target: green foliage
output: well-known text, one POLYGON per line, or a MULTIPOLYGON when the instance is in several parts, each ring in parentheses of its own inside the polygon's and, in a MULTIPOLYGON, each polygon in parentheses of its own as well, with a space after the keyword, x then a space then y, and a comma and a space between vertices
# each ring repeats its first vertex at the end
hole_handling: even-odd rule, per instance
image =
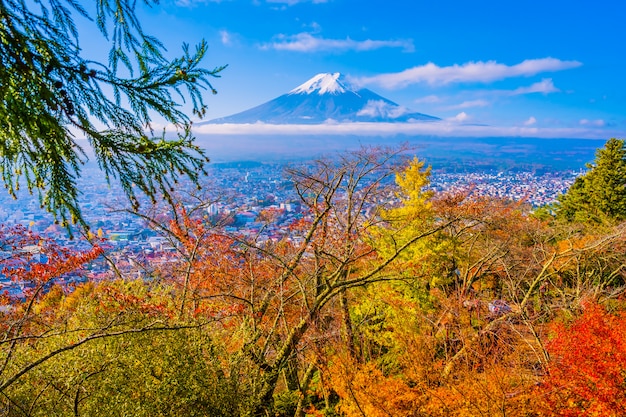
POLYGON ((227 417, 243 414, 251 385, 245 361, 229 356, 200 321, 184 321, 170 318, 172 311, 172 287, 150 284, 139 280, 80 286, 73 294, 65 295, 53 292, 32 307, 39 321, 29 328, 33 335, 12 348, 13 359, 3 373, 9 375, 17 369, 65 346, 71 349, 51 357, 27 373, 16 383, 2 390, 2 405, 18 415, 45 416, 55 415, 148 416, 206 416, 227 417), (77 344, 84 336, 98 333, 106 335, 81 345, 77 344))
POLYGON ((606 143, 604 148, 600 149, 596 152, 596 159, 594 163, 587 166, 589 170, 586 174, 576 179, 566 194, 560 196, 559 201, 561 205, 557 213, 559 217, 572 221, 578 221, 583 222, 587 221, 600 222, 604 220, 615 220, 620 221, 626 219, 626 150, 624 141, 613 138, 606 143))
MULTIPOLYGON (((207 416, 226 417, 239 414, 239 405, 249 393, 239 391, 240 375, 236 372, 229 374, 222 369, 220 361, 225 355, 211 341, 208 335, 196 329, 188 329, 170 332, 136 335, 125 338, 117 338, 107 343, 98 344, 108 353, 108 361, 103 363, 104 371, 101 375, 95 376, 84 389, 89 395, 83 402, 81 410, 86 415, 180 416, 207 416)), ((99 349, 95 344, 91 349, 99 349)))
POLYGON ((298 402, 300 395, 299 391, 292 391, 286 390, 276 395, 274 401, 274 415, 278 417, 283 417, 293 416, 296 411, 298 402))
MULTIPOLYGON (((217 93, 208 80, 218 76, 223 67, 207 70, 200 66, 208 48, 203 40, 193 51, 185 44, 181 57, 169 60, 163 54, 163 44, 143 32, 135 14, 135 2, 130 0, 112 1, 96 0, 95 23, 102 34, 110 43, 109 62, 105 64, 85 59, 80 46, 74 17, 91 18, 79 3, 72 0, 46 0, 32 3, 21 0, 1 0, 0 7, 0 174, 9 193, 15 197, 21 181, 25 181, 29 192, 38 194, 42 206, 64 222, 82 221, 78 200, 79 192, 76 181, 87 158, 86 152, 78 139, 86 137, 107 180, 118 179, 134 207, 138 205, 136 189, 154 199, 157 192, 169 197, 171 187, 178 175, 185 175, 196 183, 207 159, 203 151, 193 144, 188 116, 179 107, 186 97, 191 99, 194 114, 201 116, 207 111, 202 96, 203 89, 217 93), (171 140, 162 135, 150 138, 146 131, 155 116, 179 127, 178 139, 171 140)), ((159 2, 154 0, 144 0, 148 6, 159 2)))

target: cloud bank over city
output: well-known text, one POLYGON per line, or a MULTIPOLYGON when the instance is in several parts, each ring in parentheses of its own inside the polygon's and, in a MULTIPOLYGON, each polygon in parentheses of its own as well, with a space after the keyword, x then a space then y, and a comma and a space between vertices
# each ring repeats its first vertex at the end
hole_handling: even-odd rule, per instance
MULTIPOLYGON (((608 131, 599 128, 604 127, 603 120, 580 120, 579 125, 571 127, 536 127, 537 121, 534 117, 521 121, 515 126, 490 126, 470 124, 471 118, 464 112, 460 112, 456 116, 437 122, 395 123, 368 123, 364 122, 344 123, 338 123, 331 121, 321 124, 314 125, 306 124, 267 124, 263 123, 245 124, 210 124, 194 127, 194 133, 202 135, 289 135, 296 136, 319 135, 339 135, 383 136, 398 135, 462 137, 510 137, 603 139, 608 131)), ((614 136, 618 136, 619 131, 614 131, 614 136)))

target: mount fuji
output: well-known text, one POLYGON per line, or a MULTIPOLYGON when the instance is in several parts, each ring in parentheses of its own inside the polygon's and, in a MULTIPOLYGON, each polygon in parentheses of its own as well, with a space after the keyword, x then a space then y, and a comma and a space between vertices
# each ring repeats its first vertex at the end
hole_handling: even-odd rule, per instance
POLYGON ((340 73, 323 73, 317 75, 289 92, 265 103, 239 113, 205 122, 199 124, 238 124, 259 123, 274 124, 318 124, 328 122, 420 122, 441 120, 436 117, 412 111, 393 102, 365 88, 359 88, 354 87, 342 77, 340 73))

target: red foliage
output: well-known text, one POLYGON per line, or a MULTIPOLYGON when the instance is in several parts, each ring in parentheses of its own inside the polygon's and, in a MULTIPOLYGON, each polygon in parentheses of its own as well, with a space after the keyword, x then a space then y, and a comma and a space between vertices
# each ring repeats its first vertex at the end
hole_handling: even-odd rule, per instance
POLYGON ((561 324, 555 326, 556 336, 546 345, 552 358, 547 379, 540 389, 545 396, 548 415, 577 416, 626 416, 626 313, 620 312, 615 314, 609 313, 600 305, 590 304, 585 307, 584 313, 569 326, 561 324))
POLYGON ((50 239, 44 239, 21 226, 9 226, 0 225, 0 279, 0 288, 3 292, 6 301, 11 301, 16 295, 22 299, 30 299, 42 295, 43 290, 57 283, 59 279, 80 271, 83 266, 100 256, 103 252, 102 248, 96 244, 89 250, 81 252, 62 247, 50 239), (21 288, 21 294, 11 295, 7 288, 21 288))
MULTIPOLYGON (((21 226, 8 226, 0 225, 0 313, 0 336, 3 340, 20 339, 27 340, 39 331, 32 329, 43 324, 55 326, 54 321, 58 319, 53 309, 46 310, 47 303, 40 304, 35 310, 34 305, 46 296, 50 299, 56 298, 65 291, 75 288, 76 283, 82 281, 81 273, 84 265, 94 260, 102 254, 103 249, 96 245, 85 251, 77 251, 62 247, 51 239, 44 239, 21 226)), ((7 344, 3 348, 13 349, 13 344, 7 344)))

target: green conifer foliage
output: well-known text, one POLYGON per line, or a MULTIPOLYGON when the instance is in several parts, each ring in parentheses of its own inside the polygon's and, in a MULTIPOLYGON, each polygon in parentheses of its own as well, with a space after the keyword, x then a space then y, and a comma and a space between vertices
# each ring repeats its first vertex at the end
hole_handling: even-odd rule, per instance
POLYGON ((626 150, 624 140, 612 138, 606 143, 604 147, 596 152, 596 159, 594 163, 586 165, 589 171, 581 177, 577 178, 566 194, 559 197, 560 206, 559 216, 568 220, 579 221, 592 221, 615 220, 620 221, 626 219, 626 150))
MULTIPOLYGON (((118 179, 134 207, 138 205, 137 193, 143 193, 154 199, 159 192, 168 197, 172 183, 181 174, 196 182, 207 160, 203 151, 193 144, 188 116, 180 108, 186 98, 193 106, 193 113, 201 117, 207 111, 201 94, 204 89, 216 93, 208 79, 218 76, 223 67, 208 70, 199 66, 208 48, 204 40, 192 50, 185 44, 180 58, 168 59, 163 55, 164 47, 157 39, 144 33, 135 14, 135 0, 95 0, 90 14, 75 0, 46 0, 31 2, 24 0, 0 0, 0 175, 8 192, 16 198, 20 183, 26 184, 29 192, 38 194, 42 206, 64 222, 82 221, 78 200, 77 179, 86 160, 86 137, 107 180, 118 179), (91 19, 111 46, 107 64, 86 60, 79 44, 79 34, 73 18, 91 19), (170 139, 163 134, 153 138, 150 122, 156 117, 178 127, 178 138, 170 139)), ((143 0, 144 5, 158 4, 158 0, 143 0)))

